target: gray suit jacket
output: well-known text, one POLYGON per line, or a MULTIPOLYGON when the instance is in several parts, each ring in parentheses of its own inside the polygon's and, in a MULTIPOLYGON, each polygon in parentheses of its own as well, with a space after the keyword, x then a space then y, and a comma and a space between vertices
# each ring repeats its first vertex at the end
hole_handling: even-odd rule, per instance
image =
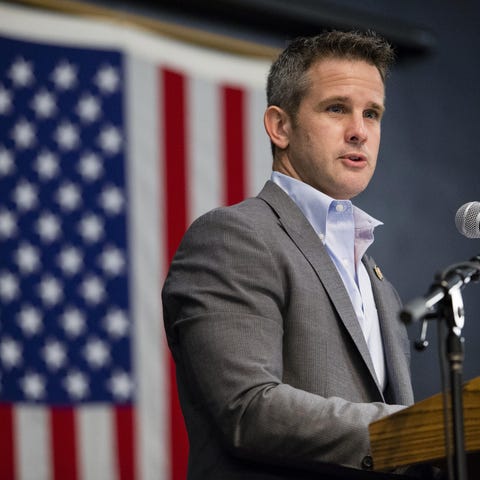
POLYGON ((183 239, 174 259, 163 290, 164 318, 168 341, 176 363, 179 394, 190 440, 189 479, 286 478, 272 468, 283 463, 309 468, 323 461, 362 469, 369 454, 368 424, 373 421, 413 403, 409 369, 409 345, 406 332, 396 315, 400 307, 398 296, 386 278, 381 280, 372 272, 375 265, 369 257, 363 259, 370 276, 380 321, 389 383, 383 393, 378 386, 369 352, 345 287, 323 244, 294 202, 274 183, 268 181, 259 196, 230 207, 217 209, 196 220, 183 239))

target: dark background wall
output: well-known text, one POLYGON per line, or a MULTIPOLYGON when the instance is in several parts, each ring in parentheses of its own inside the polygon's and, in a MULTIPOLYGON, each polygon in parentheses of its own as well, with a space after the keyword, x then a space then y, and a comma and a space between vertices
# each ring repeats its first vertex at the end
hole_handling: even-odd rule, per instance
MULTIPOLYGON (((255 41, 271 46, 283 47, 288 38, 301 34, 316 33, 324 27, 373 28, 383 34, 397 47, 400 58, 387 85, 387 112, 383 126, 383 138, 378 169, 370 188, 355 201, 358 205, 386 223, 378 231, 372 252, 384 272, 396 285, 403 300, 407 301, 425 293, 432 282, 435 273, 454 262, 466 260, 480 252, 480 241, 467 239, 458 233, 454 224, 455 211, 464 203, 480 199, 479 177, 480 131, 480 90, 478 86, 480 71, 480 4, 475 0, 344 0, 330 1, 298 0, 294 2, 283 0, 164 1, 158 2, 101 2, 137 12, 148 12, 162 19, 255 41)), ((470 285, 463 291, 466 309, 464 379, 480 376, 480 285, 470 285)), ((430 347, 422 353, 412 352, 412 372, 417 401, 438 391, 441 387, 437 345, 437 322, 430 322, 430 347)), ((410 337, 414 341, 420 328, 416 325, 409 328, 410 337)))
MULTIPOLYGON (((467 239, 458 233, 454 224, 455 212, 463 203, 480 199, 479 125, 480 91, 477 80, 480 70, 480 57, 476 52, 480 45, 480 5, 473 1, 430 0, 419 2, 412 1, 360 2, 372 11, 387 9, 391 16, 430 27, 437 43, 428 55, 400 62, 393 72, 387 88, 387 113, 383 129, 382 147, 378 171, 370 189, 357 199, 360 205, 384 220, 385 226, 378 232, 374 256, 397 287, 404 301, 425 293, 437 271, 457 261, 466 260, 480 252, 480 241, 467 239)), ((464 379, 469 379, 480 375, 480 284, 468 285, 463 292, 466 310, 464 379)), ((421 353, 413 352, 412 369, 416 398, 419 399, 440 390, 440 374, 437 350, 437 324, 431 324, 429 336, 432 341, 427 351, 421 353)), ((408 329, 413 340, 418 332, 418 325, 408 329)))

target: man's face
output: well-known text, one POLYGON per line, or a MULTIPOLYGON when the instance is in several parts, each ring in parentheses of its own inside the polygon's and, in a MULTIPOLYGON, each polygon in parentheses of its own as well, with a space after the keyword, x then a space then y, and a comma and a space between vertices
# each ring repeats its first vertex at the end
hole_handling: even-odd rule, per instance
POLYGON ((380 140, 380 123, 384 107, 384 84, 376 67, 362 61, 338 59, 326 59, 312 65, 308 73, 310 85, 294 119, 286 116, 284 148, 274 169, 300 180, 310 185, 335 199, 350 199, 365 190, 375 170, 380 140))

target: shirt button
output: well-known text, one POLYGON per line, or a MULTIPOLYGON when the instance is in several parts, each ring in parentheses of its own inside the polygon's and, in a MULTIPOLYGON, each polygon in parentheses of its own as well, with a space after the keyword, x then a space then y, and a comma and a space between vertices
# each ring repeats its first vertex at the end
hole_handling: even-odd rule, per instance
POLYGON ((344 210, 344 205, 342 204, 337 204, 335 207, 336 211, 339 212, 343 212, 344 210))
POLYGON ((371 456, 367 455, 362 459, 361 464, 362 468, 367 470, 371 470, 373 467, 373 460, 371 456))

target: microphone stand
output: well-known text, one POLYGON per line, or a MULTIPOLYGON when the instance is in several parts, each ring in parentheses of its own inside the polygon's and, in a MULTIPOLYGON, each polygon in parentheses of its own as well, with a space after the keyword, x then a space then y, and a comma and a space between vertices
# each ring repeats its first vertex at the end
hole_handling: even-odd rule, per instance
POLYGON ((467 474, 464 432, 462 375, 464 355, 462 331, 464 324, 465 314, 461 289, 471 281, 478 281, 480 277, 480 255, 470 261, 449 267, 441 274, 437 276, 437 280, 432 286, 429 293, 425 296, 411 301, 400 313, 400 318, 406 323, 423 320, 422 335, 422 341, 417 343, 423 350, 428 344, 425 339, 425 321, 432 318, 443 319, 447 325, 448 331, 446 342, 446 358, 448 362, 451 393, 451 408, 453 423, 454 455, 454 480, 467 480, 467 474))
POLYGON ((465 451, 464 436, 463 397, 463 380, 462 376, 464 355, 462 329, 464 322, 464 314, 463 301, 460 290, 461 287, 455 287, 445 298, 443 309, 443 315, 447 323, 448 331, 446 342, 446 355, 449 366, 449 372, 451 395, 451 408, 453 423, 454 460, 453 464, 454 480, 467 480, 466 455, 465 451))

